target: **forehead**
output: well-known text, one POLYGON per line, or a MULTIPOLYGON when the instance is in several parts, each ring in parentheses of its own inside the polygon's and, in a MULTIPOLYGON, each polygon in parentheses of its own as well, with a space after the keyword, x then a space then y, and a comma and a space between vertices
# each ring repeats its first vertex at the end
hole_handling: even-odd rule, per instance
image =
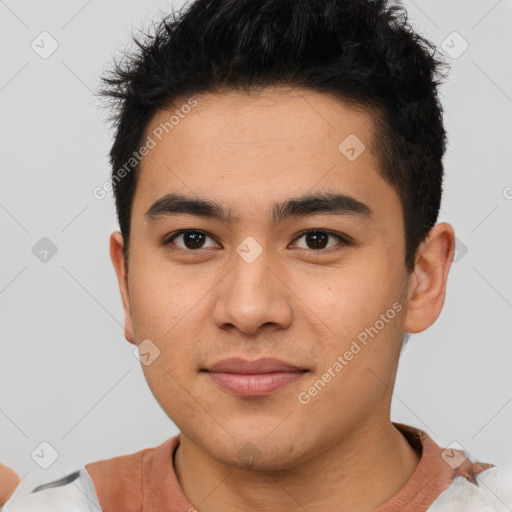
POLYGON ((217 202, 228 204, 232 210, 245 209, 248 214, 289 197, 303 195, 308 192, 339 191, 360 199, 366 203, 384 204, 398 200, 393 188, 379 176, 378 161, 371 148, 373 144, 373 121, 370 113, 353 107, 330 94, 280 87, 252 93, 233 91, 207 94, 176 100, 171 108, 157 111, 146 128, 144 139, 152 138, 154 146, 143 159, 139 170, 136 198, 147 207, 165 194, 178 192, 184 195, 200 197, 215 197, 217 202))
POLYGON ((172 107, 157 111, 146 128, 146 135, 153 134, 159 142, 172 132, 176 143, 186 142, 188 146, 200 141, 206 149, 223 147, 235 145, 256 147, 261 145, 283 151, 288 147, 293 146, 337 148, 339 142, 349 135, 355 135, 369 143, 373 128, 373 121, 370 113, 362 107, 355 107, 329 93, 321 93, 302 89, 278 86, 253 92, 231 91, 202 94, 193 98, 195 106, 189 108, 191 98, 182 97, 173 101, 172 107), (172 117, 173 126, 169 126, 172 117))

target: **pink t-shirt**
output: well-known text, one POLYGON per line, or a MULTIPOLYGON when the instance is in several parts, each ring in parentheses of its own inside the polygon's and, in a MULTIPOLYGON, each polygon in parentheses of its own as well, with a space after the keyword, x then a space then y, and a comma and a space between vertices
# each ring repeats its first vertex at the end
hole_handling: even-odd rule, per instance
MULTIPOLYGON (((84 467, 92 479, 103 512, 195 512, 194 508, 184 495, 173 468, 173 455, 180 442, 180 435, 168 439, 158 447, 145 449, 132 454, 90 463, 84 467)), ((408 425, 393 423, 422 458, 415 471, 405 486, 385 503, 378 508, 376 512, 426 512, 441 493, 450 487, 456 477, 460 477, 477 486, 476 475, 492 467, 492 464, 473 463, 465 457, 462 451, 441 448, 424 432, 408 425)))

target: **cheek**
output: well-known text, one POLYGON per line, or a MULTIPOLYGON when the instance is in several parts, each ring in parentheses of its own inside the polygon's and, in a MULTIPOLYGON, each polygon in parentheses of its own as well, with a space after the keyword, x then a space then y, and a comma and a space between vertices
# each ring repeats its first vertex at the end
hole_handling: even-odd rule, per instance
POLYGON ((177 265, 172 265, 163 258, 149 256, 145 258, 133 258, 133 270, 130 281, 130 294, 131 308, 135 329, 139 336, 171 339, 175 333, 194 328, 200 321, 199 316, 203 308, 205 297, 215 282, 210 273, 194 269, 192 265, 181 268, 177 265))
POLYGON ((350 402, 352 397, 356 397, 353 403, 354 407, 364 406, 366 396, 371 402, 382 390, 381 378, 386 383, 392 373, 401 343, 405 305, 401 303, 402 275, 399 265, 381 255, 374 255, 374 262, 360 260, 352 265, 348 265, 327 276, 308 276, 302 279, 301 297, 304 301, 298 314, 310 319, 309 324, 317 323, 320 327, 315 337, 319 360, 318 371, 320 375, 331 369, 336 375, 323 399, 328 397, 334 401, 350 402), (343 369, 337 373, 333 367, 337 361, 341 364, 343 369), (343 362, 337 360, 340 355, 343 362))
POLYGON ((381 267, 361 260, 339 268, 327 269, 306 269, 295 277, 295 282, 290 288, 300 291, 297 295, 299 299, 296 303, 302 314, 311 319, 317 318, 322 321, 325 329, 333 337, 344 339, 357 335, 359 331, 372 324, 400 298, 400 284, 392 268, 383 266, 381 267))
POLYGON ((164 351, 151 365, 143 367, 145 378, 154 397, 162 409, 180 430, 187 430, 186 426, 191 423, 197 428, 208 428, 207 424, 209 416, 205 415, 199 400, 195 398, 195 393, 189 391, 191 376, 187 374, 183 362, 188 357, 173 351, 164 351))
POLYGON ((315 373, 301 391, 305 394, 301 403, 309 402, 305 409, 314 417, 323 418, 328 414, 330 425, 341 425, 347 422, 362 421, 362 417, 375 407, 392 387, 392 381, 397 361, 401 338, 401 327, 403 320, 401 305, 397 301, 388 303, 380 298, 360 302, 360 297, 352 297, 354 301, 342 302, 342 297, 337 297, 341 304, 337 322, 330 321, 329 325, 335 334, 317 341, 319 359, 315 373))

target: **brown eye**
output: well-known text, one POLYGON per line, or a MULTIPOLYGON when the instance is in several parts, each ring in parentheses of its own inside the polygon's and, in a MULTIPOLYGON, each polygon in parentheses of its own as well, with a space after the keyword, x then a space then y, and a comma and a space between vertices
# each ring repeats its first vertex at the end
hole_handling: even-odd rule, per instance
POLYGON ((348 245, 349 242, 341 236, 325 230, 310 230, 303 233, 296 239, 296 241, 304 238, 305 246, 299 247, 304 249, 319 250, 327 249, 340 244, 340 240, 342 245, 348 245))
POLYGON ((166 244, 172 243, 181 249, 188 250, 196 250, 211 247, 216 247, 217 245, 214 241, 213 245, 204 247, 205 241, 212 238, 205 233, 206 232, 195 230, 186 230, 177 233, 168 238, 165 243, 166 244), (181 242, 179 243, 174 243, 175 239, 181 242))

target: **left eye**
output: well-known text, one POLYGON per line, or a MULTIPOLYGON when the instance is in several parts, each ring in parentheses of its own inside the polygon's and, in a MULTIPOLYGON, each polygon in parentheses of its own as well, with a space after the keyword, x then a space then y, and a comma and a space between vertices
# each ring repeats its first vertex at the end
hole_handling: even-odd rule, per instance
POLYGON ((339 235, 333 233, 328 231, 318 230, 311 230, 301 234, 299 237, 295 239, 296 241, 302 239, 300 238, 305 238, 306 247, 302 247, 300 248, 319 250, 329 248, 336 244, 329 245, 329 237, 337 239, 342 242, 342 245, 348 245, 348 241, 339 235))

